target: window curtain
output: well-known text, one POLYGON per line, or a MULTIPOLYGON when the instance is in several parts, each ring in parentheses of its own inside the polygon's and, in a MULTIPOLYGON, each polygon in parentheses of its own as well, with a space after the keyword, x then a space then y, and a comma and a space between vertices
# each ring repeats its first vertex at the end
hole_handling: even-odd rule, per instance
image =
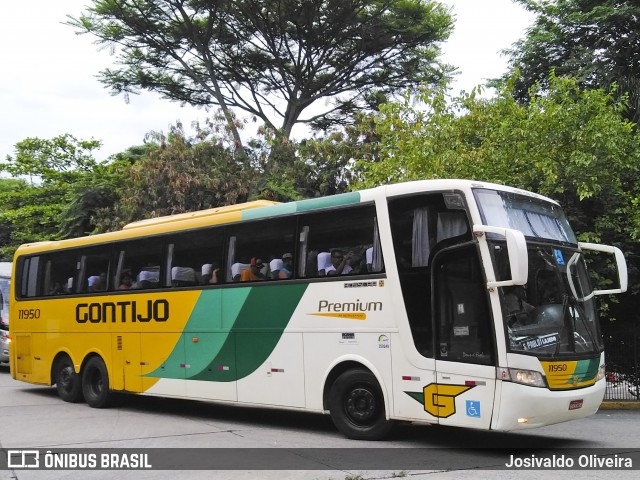
POLYGON ((413 222, 412 249, 412 267, 420 267, 427 266, 430 253, 429 228, 430 207, 421 207, 414 209, 413 222))

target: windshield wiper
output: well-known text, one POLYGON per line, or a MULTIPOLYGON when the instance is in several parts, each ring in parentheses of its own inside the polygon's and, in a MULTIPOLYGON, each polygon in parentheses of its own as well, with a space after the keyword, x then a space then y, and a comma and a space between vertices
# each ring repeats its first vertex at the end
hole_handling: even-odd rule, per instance
MULTIPOLYGON (((558 356, 562 341, 563 332, 567 330, 567 312, 569 311, 569 307, 570 297, 566 293, 563 294, 562 307, 562 325, 559 332, 559 337, 554 354, 554 358, 558 356)), ((567 339, 569 337, 567 334, 567 339)))

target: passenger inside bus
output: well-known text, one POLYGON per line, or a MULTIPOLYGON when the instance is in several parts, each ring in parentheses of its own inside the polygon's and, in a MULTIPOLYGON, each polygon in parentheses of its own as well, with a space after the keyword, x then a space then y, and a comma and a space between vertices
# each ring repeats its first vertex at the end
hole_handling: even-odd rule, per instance
POLYGON ((121 275, 120 284, 118 288, 120 290, 128 290, 132 288, 133 280, 133 279, 131 275, 129 271, 125 272, 121 275))
POLYGON ((206 285, 207 284, 219 284, 219 278, 220 268, 216 261, 212 263, 202 265, 201 272, 201 283, 206 285))
POLYGON ((88 276, 88 291, 93 292, 104 291, 106 287, 106 274, 102 273, 99 275, 88 276))
MULTIPOLYGON (((326 270, 331 264, 330 258, 331 254, 330 252, 320 252, 316 254, 317 264, 317 276, 326 276, 326 270)), ((311 261, 314 253, 313 251, 310 255, 310 259, 311 261)))
POLYGON ((48 293, 48 295, 56 295, 63 294, 64 292, 62 285, 58 282, 54 282, 50 289, 48 293))
POLYGON ((281 259, 275 258, 269 262, 269 278, 272 279, 279 279, 280 277, 279 275, 281 270, 283 267, 283 260, 281 259))
POLYGON ((292 278, 293 274, 293 258, 291 253, 284 253, 282 256, 282 267, 279 271, 279 277, 277 278, 283 279, 287 279, 292 278))
POLYGON ((349 253, 345 255, 342 250, 335 249, 331 251, 330 259, 330 263, 325 269, 325 274, 328 276, 342 275, 346 275, 351 274, 353 269, 350 263, 353 257, 353 252, 349 252, 349 253))
POLYGON ((241 273, 240 280, 241 282, 256 281, 265 280, 266 277, 264 271, 263 273, 264 264, 261 258, 253 257, 250 263, 250 268, 246 269, 241 273))

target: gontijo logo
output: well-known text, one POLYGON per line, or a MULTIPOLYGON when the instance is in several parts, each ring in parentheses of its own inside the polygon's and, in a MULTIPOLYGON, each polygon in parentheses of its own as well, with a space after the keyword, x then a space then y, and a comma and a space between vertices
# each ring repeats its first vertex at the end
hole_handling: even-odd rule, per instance
POLYGON ((343 318, 355 320, 366 320, 367 317, 366 312, 377 311, 382 311, 383 307, 383 302, 364 302, 358 299, 354 302, 330 302, 327 300, 320 300, 318 304, 318 313, 310 313, 309 315, 339 318, 343 318))
POLYGON ((156 300, 148 300, 144 302, 131 301, 109 302, 81 303, 77 304, 76 309, 76 323, 107 323, 148 322, 152 321, 161 322, 166 322, 169 318, 169 302, 163 298, 156 300))
POLYGON ((426 412, 437 418, 448 418, 456 413, 455 398, 469 390, 475 385, 456 385, 431 383, 423 388, 423 392, 404 392, 409 396, 423 405, 426 412))

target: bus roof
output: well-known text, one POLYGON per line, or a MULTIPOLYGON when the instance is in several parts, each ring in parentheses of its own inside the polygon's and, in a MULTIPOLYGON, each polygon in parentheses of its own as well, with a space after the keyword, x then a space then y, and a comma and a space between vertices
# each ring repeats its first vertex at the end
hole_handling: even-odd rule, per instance
POLYGON ((198 211, 146 219, 124 225, 123 230, 143 227, 153 225, 160 225, 192 219, 204 217, 210 217, 226 213, 248 210, 249 209, 275 205, 280 203, 264 200, 259 200, 250 202, 226 206, 198 211))
POLYGON ((469 190, 473 188, 493 188, 527 195, 555 203, 552 199, 530 192, 492 183, 455 179, 432 179, 385 185, 365 190, 284 203, 262 200, 192 212, 143 220, 126 224, 122 230, 72 239, 32 243, 21 245, 15 254, 26 254, 55 249, 61 249, 102 244, 116 241, 204 227, 238 222, 246 220, 266 218, 300 212, 355 204, 365 201, 372 201, 378 196, 400 196, 412 193, 449 190, 469 190))

